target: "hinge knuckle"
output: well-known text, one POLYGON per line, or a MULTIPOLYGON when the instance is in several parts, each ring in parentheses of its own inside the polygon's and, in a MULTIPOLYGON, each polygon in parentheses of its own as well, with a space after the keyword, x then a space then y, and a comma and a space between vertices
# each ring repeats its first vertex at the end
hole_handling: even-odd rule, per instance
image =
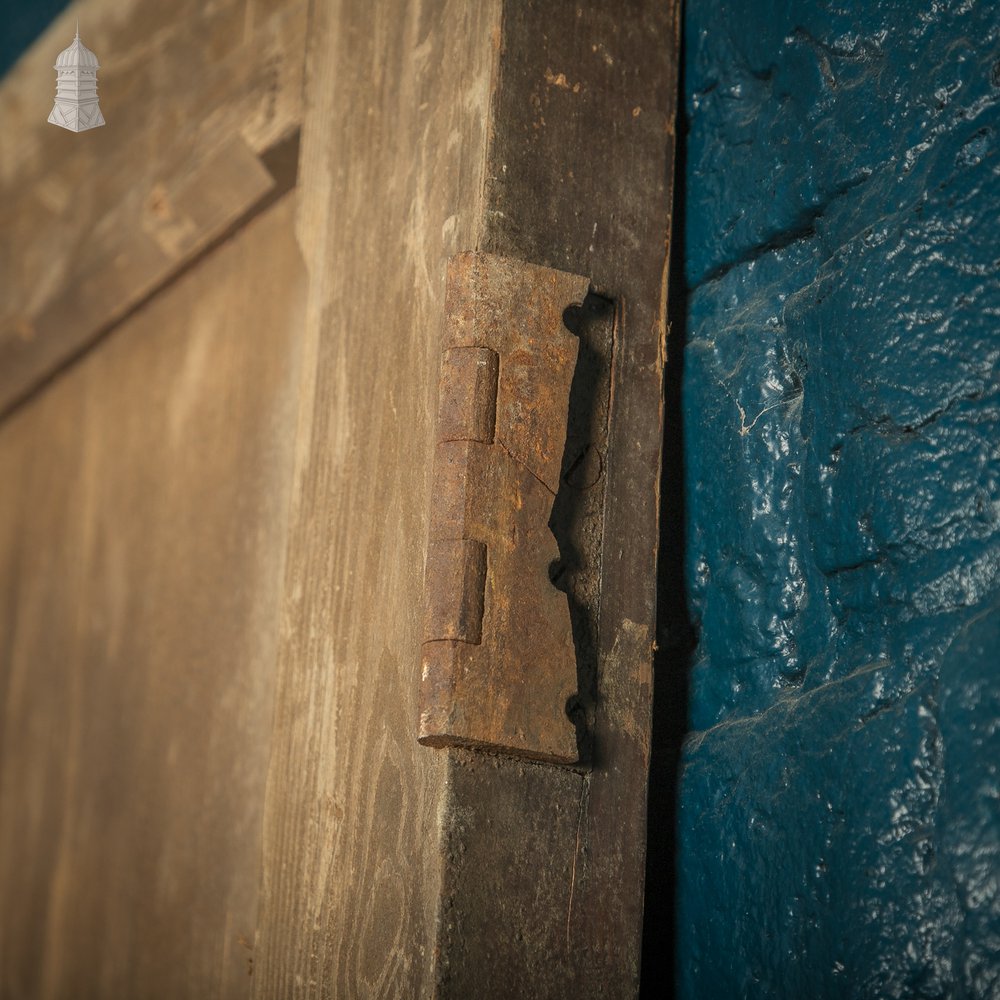
POLYGON ((438 442, 470 440, 489 444, 493 442, 495 429, 499 359, 495 351, 480 347, 456 347, 444 351, 439 393, 438 442))

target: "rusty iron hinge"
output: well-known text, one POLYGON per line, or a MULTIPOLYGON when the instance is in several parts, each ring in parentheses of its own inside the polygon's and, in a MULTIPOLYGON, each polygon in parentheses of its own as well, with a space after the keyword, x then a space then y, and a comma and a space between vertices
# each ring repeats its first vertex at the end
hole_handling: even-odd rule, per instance
POLYGON ((579 758, 576 732, 566 707, 577 688, 577 664, 567 596, 550 581, 550 567, 560 555, 548 523, 559 486, 567 429, 567 412, 580 341, 563 324, 563 311, 587 297, 589 279, 507 258, 471 252, 455 256, 449 261, 433 494, 425 578, 425 608, 419 739, 425 745, 478 747, 554 762, 573 763, 579 758))

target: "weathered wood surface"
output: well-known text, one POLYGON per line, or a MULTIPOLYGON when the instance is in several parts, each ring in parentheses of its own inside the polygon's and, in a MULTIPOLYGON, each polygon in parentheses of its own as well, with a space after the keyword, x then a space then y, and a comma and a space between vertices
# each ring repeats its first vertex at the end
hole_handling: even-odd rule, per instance
POLYGON ((506 3, 494 104, 481 248, 591 277, 594 290, 616 302, 600 604, 593 769, 587 773, 456 751, 450 763, 439 972, 441 997, 627 997, 638 989, 642 909, 646 782, 649 761, 662 387, 677 63, 678 3, 624 4, 617 0, 554 5, 541 0, 506 3))
MULTIPOLYGON (((650 702, 660 404, 676 64, 676 5, 532 0, 311 0, 307 32, 305 0, 223 0, 211 5, 85 0, 81 34, 102 60, 101 100, 109 126, 78 137, 45 124, 55 77, 40 44, 3 85, 2 134, 39 119, 18 149, 0 149, 0 358, 38 358, 0 366, 0 411, 117 321, 113 334, 0 423, 0 462, 21 482, 0 492, 0 640, 4 729, 0 746, 0 993, 39 995, 287 996, 628 997, 637 986, 650 702), (422 599, 447 257, 473 248, 587 276, 618 310, 595 354, 615 357, 604 407, 614 419, 602 469, 607 497, 600 595, 589 593, 597 670, 592 770, 574 770, 416 744, 422 599), (197 255, 282 186, 264 155, 303 124, 296 230, 308 275, 307 292, 289 238, 286 199, 210 254, 197 255), (143 260, 151 252, 156 267, 124 267, 78 323, 72 308, 99 259, 143 260), (182 197, 222 185, 225 200, 194 208, 182 197), (147 296, 195 258, 198 264, 137 309, 147 296), (301 103, 301 47, 307 34, 310 48, 301 103)), ((57 53, 72 10, 42 40, 57 53)))
POLYGON ((522 0, 478 6, 445 1, 373 4, 327 0, 313 7, 299 233, 312 277, 275 734, 267 802, 256 996, 590 997, 631 995, 638 985, 652 661, 661 395, 677 40, 676 5, 552 4, 522 0), (596 290, 618 302, 610 406, 614 421, 606 458, 608 502, 603 565, 593 771, 584 772, 469 752, 418 748, 414 745, 423 553, 429 507, 435 385, 447 254, 474 247, 592 277, 596 290))
POLYGON ((301 173, 300 237, 311 275, 302 400, 272 756, 266 808, 261 912, 254 980, 256 997, 414 997, 431 995, 441 870, 440 817, 447 767, 445 754, 416 743, 424 555, 431 490, 435 408, 447 258, 477 243, 490 90, 500 3, 435 0, 378 2, 317 0, 312 11, 301 173))
POLYGON ((264 792, 273 704, 279 592, 283 571, 298 380, 299 334, 305 303, 305 274, 292 233, 293 196, 288 195, 120 326, 93 351, 0 424, 0 997, 245 997, 250 995, 264 792))
POLYGON ((0 114, 0 134, 10 138, 0 145, 0 359, 0 414, 77 354, 264 199, 276 181, 257 157, 296 130, 301 119, 307 0, 222 0, 207 6, 191 0, 165 5, 146 0, 85 0, 66 9, 4 80, 0 114), (107 126, 82 134, 67 132, 45 122, 54 94, 54 56, 72 40, 75 17, 80 16, 82 38, 100 59, 99 95, 107 126))

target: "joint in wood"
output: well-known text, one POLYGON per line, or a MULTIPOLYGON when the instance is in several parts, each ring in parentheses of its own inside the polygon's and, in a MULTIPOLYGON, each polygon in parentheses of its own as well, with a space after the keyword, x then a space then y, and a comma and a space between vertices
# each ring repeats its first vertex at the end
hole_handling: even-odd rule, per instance
POLYGON ((570 395, 580 342, 563 324, 564 311, 587 296, 589 279, 494 255, 467 252, 450 260, 429 543, 425 579, 425 615, 419 739, 427 745, 475 747, 568 764, 578 760, 577 734, 565 708, 578 689, 576 648, 567 595, 552 585, 548 566, 561 555, 550 525, 566 444, 570 395))

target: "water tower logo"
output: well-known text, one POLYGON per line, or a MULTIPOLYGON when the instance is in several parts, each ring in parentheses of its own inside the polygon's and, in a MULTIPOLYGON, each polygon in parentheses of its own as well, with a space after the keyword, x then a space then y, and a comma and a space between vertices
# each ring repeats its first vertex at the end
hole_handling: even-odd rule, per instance
POLYGON ((97 72, 99 65, 96 55, 80 41, 78 22, 76 36, 71 45, 58 55, 55 67, 57 75, 57 91, 54 105, 47 122, 78 132, 105 125, 105 121, 99 106, 97 92, 97 72))

